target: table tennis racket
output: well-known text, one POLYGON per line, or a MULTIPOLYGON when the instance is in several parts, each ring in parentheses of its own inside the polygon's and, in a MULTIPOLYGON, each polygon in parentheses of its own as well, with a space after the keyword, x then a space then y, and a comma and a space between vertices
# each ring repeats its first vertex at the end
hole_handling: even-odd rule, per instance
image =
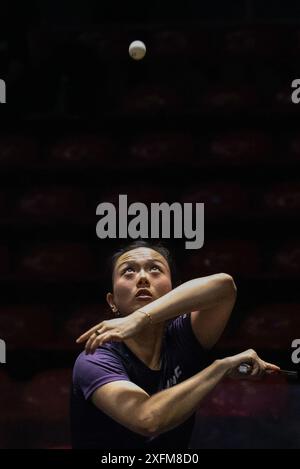
MULTIPOLYGON (((252 367, 250 364, 246 363, 243 363, 239 365, 238 370, 240 374, 246 375, 251 373, 252 367)), ((298 378, 298 372, 296 371, 280 369, 278 372, 274 372, 285 376, 288 377, 296 379, 298 378)), ((272 373, 274 373, 273 370, 272 373)), ((268 369, 267 372, 268 374, 268 369)))

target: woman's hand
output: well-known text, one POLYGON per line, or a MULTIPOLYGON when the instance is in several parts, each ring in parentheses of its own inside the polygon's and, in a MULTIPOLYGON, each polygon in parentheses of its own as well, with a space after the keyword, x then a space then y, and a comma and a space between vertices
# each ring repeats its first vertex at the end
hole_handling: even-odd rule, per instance
POLYGON ((78 344, 86 341, 85 348, 86 354, 93 353, 95 352, 96 348, 111 340, 119 342, 134 336, 136 334, 147 324, 147 318, 145 314, 138 311, 128 315, 129 316, 108 320, 102 321, 79 337, 76 341, 78 344))
POLYGON ((230 378, 237 379, 254 379, 254 380, 262 378, 266 374, 272 373, 280 371, 280 368, 276 365, 263 361, 257 354, 254 350, 250 349, 249 350, 233 356, 224 359, 228 368, 227 374, 230 378), (246 364, 250 365, 249 373, 243 374, 239 372, 239 366, 242 364, 246 364))

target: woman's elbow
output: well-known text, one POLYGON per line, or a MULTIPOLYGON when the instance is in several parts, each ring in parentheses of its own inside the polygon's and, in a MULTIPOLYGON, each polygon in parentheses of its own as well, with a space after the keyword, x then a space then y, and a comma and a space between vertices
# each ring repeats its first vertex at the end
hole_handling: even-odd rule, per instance
POLYGON ((222 292, 222 294, 235 300, 237 293, 237 289, 236 285, 232 276, 226 273, 221 273, 217 274, 218 279, 218 283, 222 292))
POLYGON ((152 437, 156 436, 160 433, 159 428, 159 426, 156 420, 153 416, 148 414, 146 415, 141 414, 139 419, 138 432, 144 436, 148 437, 152 437))

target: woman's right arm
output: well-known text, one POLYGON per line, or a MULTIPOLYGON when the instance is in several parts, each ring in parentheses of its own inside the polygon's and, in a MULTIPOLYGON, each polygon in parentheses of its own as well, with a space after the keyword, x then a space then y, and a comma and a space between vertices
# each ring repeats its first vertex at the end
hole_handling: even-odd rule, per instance
POLYGON ((95 391, 92 399, 94 404, 118 422, 130 429, 144 435, 155 436, 175 428, 189 418, 196 410, 204 397, 227 375, 234 378, 239 377, 237 369, 240 364, 245 362, 251 364, 253 370, 246 379, 256 378, 263 375, 267 370, 278 371, 279 367, 261 360, 253 350, 247 350, 246 352, 220 360, 216 360, 213 364, 190 378, 181 383, 150 396, 143 390, 131 382, 131 390, 126 382, 120 381, 108 384, 95 391))

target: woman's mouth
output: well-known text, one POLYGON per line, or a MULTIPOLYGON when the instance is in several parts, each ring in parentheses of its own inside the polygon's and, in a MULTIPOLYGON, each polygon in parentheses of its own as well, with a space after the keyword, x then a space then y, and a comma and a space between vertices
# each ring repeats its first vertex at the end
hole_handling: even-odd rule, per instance
POLYGON ((152 299, 152 295, 150 291, 145 289, 141 289, 136 293, 135 297, 139 299, 152 299))

